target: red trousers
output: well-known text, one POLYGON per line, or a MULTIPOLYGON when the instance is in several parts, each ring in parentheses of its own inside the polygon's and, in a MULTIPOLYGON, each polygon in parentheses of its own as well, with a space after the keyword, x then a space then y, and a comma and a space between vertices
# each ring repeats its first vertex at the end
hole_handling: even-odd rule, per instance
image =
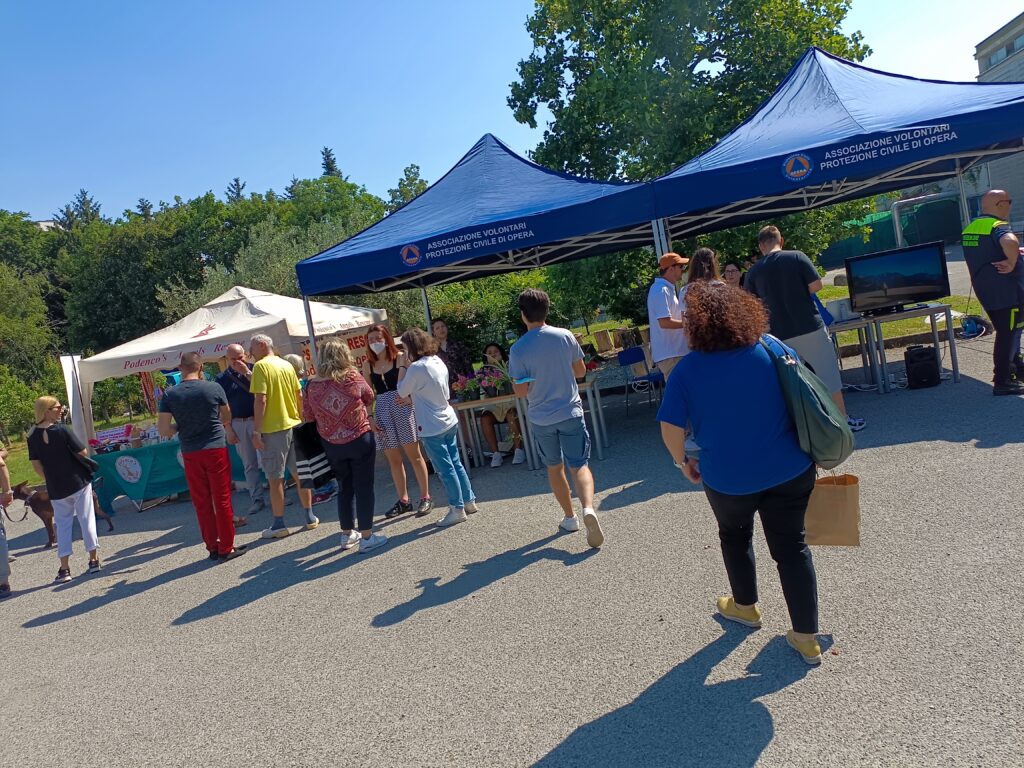
POLYGON ((224 447, 190 452, 182 455, 187 483, 195 509, 201 534, 207 549, 223 555, 232 552, 234 536, 233 511, 231 496, 231 466, 228 448, 224 447))

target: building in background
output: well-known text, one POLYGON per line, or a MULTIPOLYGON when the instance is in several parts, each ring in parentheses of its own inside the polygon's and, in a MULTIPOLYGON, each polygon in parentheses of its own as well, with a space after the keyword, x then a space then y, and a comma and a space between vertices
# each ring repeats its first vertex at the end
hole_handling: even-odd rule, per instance
MULTIPOLYGON (((975 56, 979 66, 978 82, 1024 82, 1024 12, 977 45, 975 56)), ((993 161, 986 164, 987 172, 987 185, 991 188, 1004 188, 1015 202, 1012 212, 1012 226, 1016 232, 1024 231, 1024 153, 1019 153, 1012 157, 993 161)))

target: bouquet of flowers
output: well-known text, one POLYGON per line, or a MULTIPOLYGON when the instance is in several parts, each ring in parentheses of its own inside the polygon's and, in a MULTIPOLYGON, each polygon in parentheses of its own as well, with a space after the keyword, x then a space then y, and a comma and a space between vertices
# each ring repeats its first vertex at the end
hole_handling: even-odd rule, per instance
POLYGON ((469 377, 460 374, 456 380, 452 385, 451 390, 463 401, 474 400, 479 399, 481 385, 479 380, 475 377, 469 377))
POLYGON ((493 397, 502 394, 507 394, 511 392, 511 381, 506 363, 489 363, 476 373, 476 377, 479 381, 482 387, 489 397, 493 397))

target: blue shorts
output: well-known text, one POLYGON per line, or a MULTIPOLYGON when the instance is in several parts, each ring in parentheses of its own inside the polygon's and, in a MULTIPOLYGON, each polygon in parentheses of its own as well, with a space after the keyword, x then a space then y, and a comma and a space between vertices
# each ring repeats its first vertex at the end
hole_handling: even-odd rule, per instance
POLYGON ((549 425, 541 425, 531 424, 532 433, 538 448, 541 460, 547 466, 558 466, 564 460, 570 468, 577 469, 587 465, 590 453, 590 440, 583 415, 549 425))

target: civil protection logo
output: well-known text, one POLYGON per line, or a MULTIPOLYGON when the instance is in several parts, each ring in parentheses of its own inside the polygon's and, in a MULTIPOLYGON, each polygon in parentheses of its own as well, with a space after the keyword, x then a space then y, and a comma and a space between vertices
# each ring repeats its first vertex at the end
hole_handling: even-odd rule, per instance
POLYGON ((813 170, 813 164, 810 156, 805 153, 796 153, 789 156, 783 161, 782 170, 784 176, 791 181, 801 181, 809 177, 813 170))
POLYGON ((410 244, 402 247, 400 252, 402 260, 409 267, 415 266, 421 261, 421 256, 419 248, 416 245, 410 244))

